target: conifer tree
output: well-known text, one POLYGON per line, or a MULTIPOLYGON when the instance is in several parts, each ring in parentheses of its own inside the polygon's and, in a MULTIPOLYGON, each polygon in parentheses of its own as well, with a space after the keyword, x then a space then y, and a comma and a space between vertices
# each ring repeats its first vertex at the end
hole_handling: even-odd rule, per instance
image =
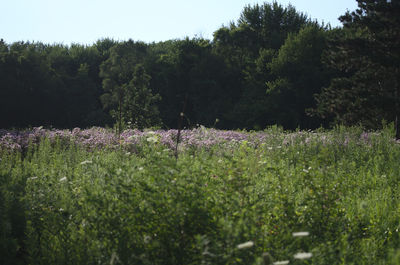
POLYGON ((316 96, 318 106, 315 113, 322 117, 332 117, 335 122, 350 125, 360 123, 367 127, 378 128, 382 120, 395 121, 396 125, 396 137, 400 139, 400 108, 399 104, 400 90, 399 86, 400 80, 400 0, 358 0, 358 9, 353 12, 348 12, 339 18, 343 24, 343 29, 337 30, 336 36, 331 43, 331 48, 325 59, 328 65, 337 71, 336 76, 331 82, 330 86, 322 90, 321 94, 316 96))

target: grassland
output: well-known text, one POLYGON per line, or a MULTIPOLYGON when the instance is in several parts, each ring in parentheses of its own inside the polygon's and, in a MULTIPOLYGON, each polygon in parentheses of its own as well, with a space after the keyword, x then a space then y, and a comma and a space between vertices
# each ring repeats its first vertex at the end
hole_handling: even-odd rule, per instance
POLYGON ((329 131, 312 132, 308 131, 286 132, 274 127, 262 132, 235 132, 201 128, 183 132, 177 159, 174 152, 177 131, 127 131, 120 138, 103 129, 63 131, 36 129, 23 132, 0 131, 0 264, 264 264, 269 257, 274 262, 287 260, 292 264, 400 264, 400 143, 393 140, 393 129, 387 128, 378 132, 364 132, 359 128, 339 128, 329 131), (307 259, 295 259, 297 253, 311 253, 307 259), (297 232, 308 232, 308 236, 292 236, 297 232))

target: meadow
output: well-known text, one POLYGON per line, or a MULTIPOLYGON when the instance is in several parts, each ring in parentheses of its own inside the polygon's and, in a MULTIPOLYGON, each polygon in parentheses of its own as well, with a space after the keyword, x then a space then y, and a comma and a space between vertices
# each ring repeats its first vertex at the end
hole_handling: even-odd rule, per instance
POLYGON ((400 143, 395 141, 393 127, 388 126, 381 131, 365 132, 359 127, 350 128, 340 127, 328 130, 286 132, 275 126, 261 132, 225 131, 201 127, 182 131, 179 146, 175 153, 177 130, 126 130, 119 136, 104 128, 62 130, 35 128, 23 131, 0 131, 0 264, 289 264, 400 264, 400 143))

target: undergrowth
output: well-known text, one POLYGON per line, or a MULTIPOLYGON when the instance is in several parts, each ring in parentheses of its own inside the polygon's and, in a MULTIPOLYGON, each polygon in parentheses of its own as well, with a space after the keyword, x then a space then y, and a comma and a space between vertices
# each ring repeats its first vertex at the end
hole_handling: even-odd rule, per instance
POLYGON ((291 141, 286 141, 288 133, 272 128, 264 142, 256 145, 244 140, 230 147, 229 143, 205 148, 199 147, 181 150, 177 160, 171 149, 155 141, 143 141, 134 153, 126 149, 88 150, 75 144, 56 143, 45 141, 30 147, 25 153, 2 150, 0 165, 0 264, 264 264, 263 254, 267 253, 275 261, 289 260, 291 264, 400 264, 400 162, 400 145, 392 140, 393 133, 391 129, 369 134, 366 140, 360 128, 340 128, 322 133, 317 137, 308 137, 314 133, 299 132, 291 141), (312 257, 304 260, 295 259, 294 255, 300 252, 312 253, 312 257), (293 232, 305 231, 310 234, 306 237, 293 237, 293 232), (325 137, 331 141, 320 140, 325 137))

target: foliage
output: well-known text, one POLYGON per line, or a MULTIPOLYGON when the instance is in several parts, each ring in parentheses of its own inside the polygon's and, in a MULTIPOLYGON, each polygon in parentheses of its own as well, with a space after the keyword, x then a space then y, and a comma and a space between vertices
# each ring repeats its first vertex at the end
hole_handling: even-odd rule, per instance
MULTIPOLYGON (((333 126, 337 124, 354 125, 359 124, 372 129, 381 128, 382 121, 400 121, 399 85, 399 1, 358 0, 359 8, 340 17, 344 27, 333 29, 310 19, 306 14, 297 11, 293 5, 283 6, 276 2, 244 6, 238 20, 216 29, 212 40, 200 38, 184 38, 155 43, 102 39, 89 46, 75 44, 67 45, 23 42, 9 44, 0 39, 0 112, 8 115, 0 115, 0 128, 22 128, 38 126, 65 128, 100 126, 117 127, 119 132, 132 127, 142 128, 153 126, 167 129, 179 127, 180 113, 184 114, 183 128, 195 128, 200 124, 221 129, 252 129, 259 130, 275 124, 288 129, 315 129, 319 126, 333 126)), ((400 122, 397 122, 397 138, 400 138, 400 122)))
POLYGON ((142 64, 146 55, 147 48, 145 44, 129 41, 124 43, 113 46, 110 51, 110 55, 108 59, 102 63, 101 67, 100 76, 103 80, 103 87, 106 93, 101 96, 101 100, 105 108, 110 110, 111 115, 118 124, 118 132, 121 133, 123 128, 123 124, 131 124, 136 127, 141 128, 158 125, 159 121, 157 108, 154 104, 159 100, 159 95, 152 95, 149 85, 150 76, 146 74, 145 70, 142 64))
MULTIPOLYGON (((29 43, 19 42, 10 44, 0 41, 0 111, 10 114, 0 117, 0 128, 23 128, 33 126, 53 126, 57 128, 65 128, 99 126, 114 126, 116 121, 120 132, 129 125, 140 128, 162 125, 167 128, 178 128, 179 115, 186 105, 184 127, 192 128, 199 124, 227 129, 236 128, 260 129, 278 122, 287 128, 296 127, 303 122, 299 118, 289 122, 287 117, 274 115, 273 100, 266 93, 266 82, 276 79, 267 66, 285 42, 289 34, 296 34, 304 26, 318 24, 309 20, 305 14, 300 13, 291 5, 284 7, 276 2, 244 7, 239 19, 228 27, 224 26, 215 32, 213 40, 198 38, 191 39, 187 38, 147 44, 130 40, 124 41, 115 41, 111 39, 102 39, 90 46, 74 44, 68 46, 57 44, 29 43), (141 65, 142 77, 134 76, 137 65, 141 65)), ((283 113, 287 109, 279 109, 283 113)))
POLYGON ((103 112, 99 109, 100 105, 98 99, 100 95, 97 78, 100 56, 96 48, 74 45, 68 48, 61 45, 47 45, 40 43, 31 43, 17 42, 7 46, 3 40, 0 44, 0 111, 8 114, 0 116, 0 127, 20 127, 46 125, 51 125, 59 127, 89 126, 94 124, 103 125, 106 120, 103 112))
POLYGON ((200 38, 191 40, 187 38, 183 40, 153 45, 150 47, 151 53, 157 52, 161 45, 169 47, 162 54, 158 55, 157 61, 149 66, 149 72, 152 77, 152 85, 156 87, 161 96, 160 107, 160 114, 165 125, 169 128, 179 128, 177 123, 179 115, 182 111, 186 100, 186 109, 184 110, 186 118, 185 127, 193 127, 197 124, 201 124, 210 126, 215 122, 216 118, 220 118, 232 104, 229 95, 231 88, 227 83, 232 83, 229 80, 230 74, 226 72, 226 68, 222 59, 213 52, 213 47, 210 41, 200 38))
MULTIPOLYGON (((358 9, 352 13, 348 12, 340 18, 344 25, 343 29, 335 30, 331 43, 331 47, 328 52, 325 61, 337 72, 335 78, 331 82, 330 86, 324 88, 316 98, 318 105, 316 112, 321 117, 332 117, 336 123, 351 124, 360 123, 369 128, 376 128, 380 126, 382 120, 393 121, 399 116, 399 55, 400 23, 399 19, 400 9, 399 1, 391 1, 381 0, 377 1, 363 0, 358 0, 358 9)), ((398 138, 400 133, 398 129, 398 138)))
MULTIPOLYGON (((232 98, 233 106, 229 112, 225 113, 223 118, 229 121, 233 127, 255 129, 265 128, 266 126, 278 123, 286 128, 295 129, 302 121, 296 117, 292 125, 289 118, 275 115, 287 111, 284 107, 286 103, 279 105, 279 110, 272 109, 275 102, 266 92, 266 82, 272 81, 273 77, 271 71, 267 66, 285 42, 289 34, 295 34, 305 26, 314 24, 309 20, 305 14, 299 12, 291 5, 284 7, 276 2, 271 4, 265 3, 261 5, 246 6, 237 22, 221 28, 214 33, 215 52, 223 57, 235 83, 229 93, 232 98)), ((309 82, 303 85, 308 86, 309 82)))
POLYGON ((35 136, 43 135, 38 143, 31 135, 32 143, 24 152, 2 148, 0 168, 0 223, 1 264, 8 264, 207 264, 262 264, 262 254, 268 252, 274 261, 287 260, 296 263, 293 255, 299 252, 313 253, 307 264, 398 264, 399 232, 399 198, 400 152, 399 143, 393 140, 394 131, 392 126, 383 131, 366 133, 359 128, 337 127, 334 131, 317 132, 305 131, 289 132, 273 127, 261 133, 229 132, 199 128, 186 142, 198 142, 199 146, 187 144, 176 161, 171 148, 161 140, 165 132, 143 132, 134 144, 124 145, 120 148, 105 148, 109 144, 104 140, 105 147, 88 149, 74 140, 82 141, 95 135, 105 135, 106 131, 94 128, 90 131, 76 129, 64 135, 60 132, 37 129, 35 136), (293 239, 292 232, 309 231, 309 237, 293 239), (235 140, 225 140, 226 135, 231 135, 235 140), (211 139, 219 140, 209 145, 211 139))
POLYGON ((330 80, 329 72, 324 66, 321 61, 322 54, 326 48, 327 31, 317 25, 312 25, 302 29, 296 34, 290 34, 285 42, 281 47, 277 55, 267 66, 273 76, 272 80, 267 82, 268 105, 271 113, 275 113, 272 122, 279 122, 286 128, 295 128, 299 126, 305 128, 313 128, 319 126, 318 120, 313 120, 307 115, 305 110, 315 106, 313 95, 319 93, 321 88, 330 80))

